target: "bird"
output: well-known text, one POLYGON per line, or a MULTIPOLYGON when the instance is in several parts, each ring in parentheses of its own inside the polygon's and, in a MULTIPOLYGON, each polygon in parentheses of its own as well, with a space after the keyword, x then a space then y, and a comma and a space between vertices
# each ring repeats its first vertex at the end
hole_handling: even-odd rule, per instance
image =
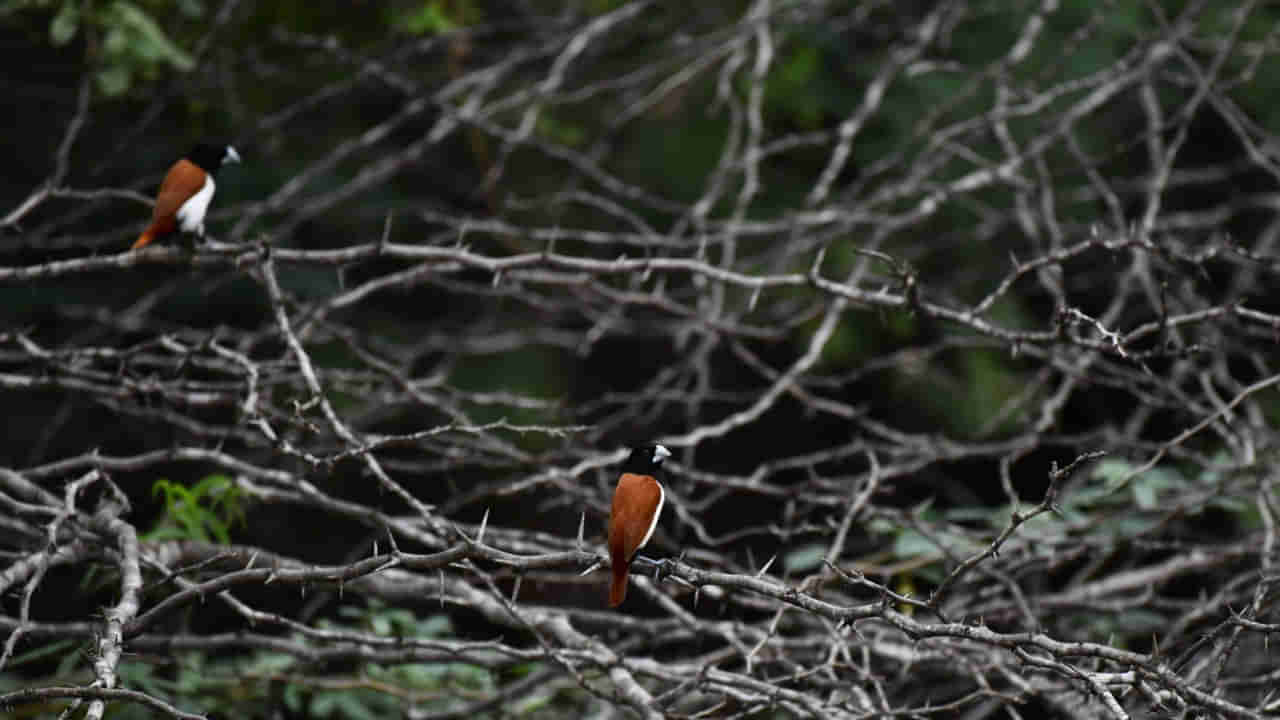
POLYGON ((630 565, 638 551, 646 545, 656 528, 665 499, 665 492, 657 477, 662 462, 672 455, 670 451, 659 443, 634 447, 621 467, 621 473, 612 499, 607 538, 612 574, 609 596, 609 607, 617 607, 625 599, 630 565))
POLYGON ((178 230, 193 233, 204 238, 204 219, 216 188, 213 176, 224 164, 242 162, 239 153, 229 144, 201 142, 168 169, 157 194, 150 224, 132 245, 131 250, 142 248, 157 239, 178 230))

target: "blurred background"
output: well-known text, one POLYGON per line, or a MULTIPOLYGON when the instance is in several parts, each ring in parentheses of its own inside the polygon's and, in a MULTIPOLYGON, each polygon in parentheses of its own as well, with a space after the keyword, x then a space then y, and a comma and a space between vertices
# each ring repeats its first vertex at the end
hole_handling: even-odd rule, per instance
MULTIPOLYGON (((1199 688, 1262 717, 1274 682, 1262 639, 1276 630, 1274 548, 1277 337, 1277 25, 1280 9, 1256 2, 622 2, 10 0, 0 4, 8 120, 0 191, 0 403, 5 411, 2 624, 8 634, 0 689, 92 683, 96 630, 122 593, 117 555, 56 549, 84 542, 114 547, 88 519, 105 507, 137 530, 145 563, 141 610, 261 557, 278 564, 347 565, 391 549, 434 554, 468 538, 517 556, 599 550, 623 448, 659 440, 673 449, 666 508, 648 552, 710 570, 789 585, 842 608, 881 601, 919 622, 968 622, 1122 649, 1169 665, 1183 685, 1103 678, 1115 702, 1063 668, 1121 672, 1133 666, 1062 656, 1046 671, 997 642, 944 641, 925 652, 890 623, 871 621, 854 632, 746 588, 638 580, 620 616, 604 612, 605 573, 580 576, 589 559, 530 567, 486 557, 406 573, 396 583, 250 582, 149 618, 119 664, 119 682, 188 710, 240 717, 526 716, 833 717, 929 711, 942 717, 1154 717, 1167 707, 1228 713, 1188 689, 1199 688), (219 173, 206 246, 128 254, 167 166, 204 138, 233 143, 245 161, 219 173), (638 701, 609 669, 621 667, 653 696, 638 701), (385 638, 416 639, 404 656, 381 655, 385 638), (582 638, 539 629, 547 616, 569 622, 582 638)), ((120 702, 109 717, 149 717, 156 709, 120 702)), ((19 706, 18 718, 60 710, 65 700, 19 706)))

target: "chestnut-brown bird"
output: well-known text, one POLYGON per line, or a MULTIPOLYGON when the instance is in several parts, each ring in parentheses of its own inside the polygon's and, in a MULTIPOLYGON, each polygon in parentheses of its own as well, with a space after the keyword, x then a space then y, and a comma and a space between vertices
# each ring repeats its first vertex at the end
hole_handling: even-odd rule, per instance
POLYGON ((201 143, 171 166, 163 180, 157 195, 150 224, 134 243, 130 249, 142 248, 157 239, 178 230, 204 237, 204 219, 215 191, 214 175, 224 163, 239 163, 241 157, 231 145, 201 143))
POLYGON ((612 574, 609 597, 609 605, 616 608, 625 598, 630 564, 639 550, 649 541, 656 527, 665 498, 665 493, 657 478, 661 463, 672 454, 662 445, 651 444, 634 448, 623 465, 613 498, 608 529, 608 544, 612 574))

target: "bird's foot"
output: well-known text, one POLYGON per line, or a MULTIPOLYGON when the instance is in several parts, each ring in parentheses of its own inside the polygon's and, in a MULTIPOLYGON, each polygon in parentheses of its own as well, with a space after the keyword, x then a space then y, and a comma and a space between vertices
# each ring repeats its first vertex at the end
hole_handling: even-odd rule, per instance
POLYGON ((654 562, 654 579, 655 583, 660 583, 673 572, 675 563, 668 558, 663 558, 654 562))

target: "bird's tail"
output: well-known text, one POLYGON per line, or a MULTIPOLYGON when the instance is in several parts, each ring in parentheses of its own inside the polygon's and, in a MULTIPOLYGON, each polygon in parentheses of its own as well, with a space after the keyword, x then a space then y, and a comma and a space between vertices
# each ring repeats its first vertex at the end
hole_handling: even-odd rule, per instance
POLYGON ((152 242, 155 238, 155 232, 151 229, 147 229, 144 233, 140 235, 130 248, 132 251, 143 247, 152 242))
POLYGON ((610 587, 609 602, 610 607, 618 607, 624 600, 626 595, 628 580, 628 568, 626 564, 616 563, 612 569, 612 579, 610 587))

